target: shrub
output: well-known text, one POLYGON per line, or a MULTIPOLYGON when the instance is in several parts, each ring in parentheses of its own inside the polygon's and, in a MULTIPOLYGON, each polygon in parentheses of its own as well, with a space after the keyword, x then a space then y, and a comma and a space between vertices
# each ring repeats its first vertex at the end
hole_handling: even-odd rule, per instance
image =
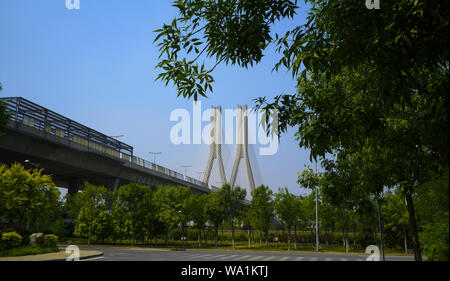
POLYGON ((425 225, 424 230, 421 237, 423 242, 425 253, 427 260, 432 261, 449 261, 449 228, 448 220, 445 222, 429 224, 425 225))
POLYGON ((52 234, 46 234, 48 235, 44 235, 38 238, 37 242, 41 247, 48 248, 56 248, 57 246, 58 238, 56 235, 52 234))
POLYGON ((21 245, 22 239, 22 238, 18 233, 14 232, 7 232, 2 234, 1 242, 2 248, 3 248, 7 250, 19 247, 21 245))

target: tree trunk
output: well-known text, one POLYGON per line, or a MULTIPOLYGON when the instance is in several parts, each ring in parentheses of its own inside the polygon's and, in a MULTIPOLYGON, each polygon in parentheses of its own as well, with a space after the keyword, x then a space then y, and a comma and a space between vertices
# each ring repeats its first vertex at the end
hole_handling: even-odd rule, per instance
POLYGON ((404 244, 405 254, 409 253, 408 252, 407 237, 408 239, 407 234, 406 227, 404 227, 404 232, 403 230, 404 234, 404 244))
POLYGON ((251 248, 251 238, 250 231, 250 227, 248 227, 248 247, 251 248))
POLYGON ((422 261, 422 257, 421 250, 418 233, 415 214, 414 206, 412 196, 410 190, 411 189, 407 187, 404 189, 404 193, 406 201, 411 229, 411 235, 413 246, 415 258, 416 261, 422 261))
POLYGON ((297 249, 297 226, 298 225, 294 224, 294 248, 297 249))
POLYGON ((201 230, 199 227, 198 232, 198 237, 199 249, 201 246, 201 230))
POLYGON ((265 233, 265 244, 267 248, 269 246, 268 239, 268 230, 266 230, 265 233))
POLYGON ((232 229, 232 247, 234 251, 235 248, 235 229, 234 224, 233 222, 232 229))
POLYGON ((215 229, 215 246, 217 249, 218 245, 218 226, 216 226, 215 229))
POLYGON ((224 223, 222 223, 221 228, 221 238, 223 244, 224 241, 224 223))
POLYGON ((290 251, 291 247, 291 226, 288 226, 288 251, 290 251))

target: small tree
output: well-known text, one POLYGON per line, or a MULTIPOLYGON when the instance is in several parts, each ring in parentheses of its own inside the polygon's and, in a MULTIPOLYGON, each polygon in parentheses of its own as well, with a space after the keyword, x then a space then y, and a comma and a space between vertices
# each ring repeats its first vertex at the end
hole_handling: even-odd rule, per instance
POLYGON ((239 187, 231 188, 229 184, 224 184, 219 191, 219 193, 222 198, 225 209, 225 215, 229 222, 231 226, 232 232, 232 246, 235 250, 235 230, 236 224, 239 219, 242 215, 242 211, 244 207, 244 202, 246 195, 246 190, 239 187))
POLYGON ((193 195, 190 197, 191 203, 191 208, 192 206, 191 214, 194 225, 198 230, 198 237, 199 247, 201 247, 201 233, 205 226, 208 219, 206 211, 206 203, 208 199, 208 195, 193 195))
POLYGON ((106 211, 109 201, 107 189, 103 186, 96 186, 86 182, 85 185, 84 191, 77 193, 77 200, 80 204, 81 208, 75 223, 75 230, 74 232, 75 236, 83 237, 88 239, 88 244, 89 246, 92 240, 96 240, 98 236, 106 226, 104 225, 108 220, 102 219, 107 215, 101 213, 106 211))
POLYGON ((215 240, 215 246, 217 249, 218 245, 218 232, 219 224, 220 226, 225 218, 225 210, 223 202, 223 199, 220 194, 219 191, 214 191, 207 195, 207 198, 205 206, 207 219, 214 228, 215 240))
POLYGON ((275 196, 275 209, 278 216, 281 220, 288 230, 288 250, 292 249, 291 248, 291 232, 292 226, 294 226, 296 222, 297 214, 297 201, 295 195, 289 193, 287 188, 282 189, 280 188, 278 193, 275 196))
POLYGON ((0 165, 0 219, 15 220, 22 224, 29 230, 49 223, 55 216, 58 212, 60 205, 59 198, 60 192, 55 186, 50 175, 43 174, 43 169, 26 170, 20 163, 13 163, 9 169, 7 165, 0 165))
POLYGON ((255 226, 260 230, 262 230, 265 234, 265 244, 268 248, 268 234, 271 223, 271 220, 274 215, 274 209, 273 192, 267 186, 261 185, 252 192, 251 211, 253 214, 255 226))

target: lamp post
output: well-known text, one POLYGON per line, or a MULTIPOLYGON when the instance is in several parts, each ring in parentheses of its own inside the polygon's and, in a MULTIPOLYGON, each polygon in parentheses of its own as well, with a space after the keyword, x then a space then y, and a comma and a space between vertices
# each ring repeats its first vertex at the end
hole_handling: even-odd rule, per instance
POLYGON ((201 180, 202 174, 206 173, 205 172, 197 171, 196 172, 199 176, 199 180, 201 180))
POLYGON ((385 261, 384 245, 383 236, 383 227, 381 215, 380 197, 381 196, 377 196, 376 200, 377 210, 378 221, 380 234, 380 240, 381 250, 382 258, 381 256, 382 261, 385 261))
POLYGON ((117 138, 125 137, 124 136, 122 133, 121 135, 113 136, 109 136, 107 137, 114 138, 116 139, 117 138))
POLYGON ((37 169, 39 169, 40 165, 40 163, 34 163, 27 159, 23 162, 28 164, 32 166, 33 166, 37 169))
POLYGON ((185 174, 185 180, 187 176, 187 168, 191 167, 191 165, 181 165, 181 167, 185 168, 185 172, 184 176, 185 174))
POLYGON ((152 163, 156 164, 156 155, 162 154, 162 152, 149 152, 149 153, 154 155, 154 162, 152 163))
MULTIPOLYGON (((320 251, 319 250, 319 229, 318 212, 318 186, 316 186, 315 191, 316 214, 316 252, 320 251)), ((315 169, 317 175, 317 163, 316 161, 315 169)))

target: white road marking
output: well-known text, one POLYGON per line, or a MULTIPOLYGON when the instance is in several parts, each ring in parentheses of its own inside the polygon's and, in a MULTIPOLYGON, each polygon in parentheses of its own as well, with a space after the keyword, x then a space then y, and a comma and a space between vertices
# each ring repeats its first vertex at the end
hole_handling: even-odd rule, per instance
POLYGON ((344 261, 349 261, 345 258, 342 258, 339 260, 344 261))
POLYGON ((261 259, 265 257, 263 256, 256 256, 251 258, 248 260, 250 261, 261 259))
POLYGON ((286 257, 282 257, 279 261, 284 261, 288 259, 290 257, 284 256, 286 257))
POLYGON ((297 257, 295 260, 295 261, 299 261, 304 259, 304 257, 297 257))
POLYGON ((216 255, 209 258, 213 259, 216 259, 227 255, 220 254, 222 255, 216 255))
POLYGON ((204 254, 202 255, 201 255, 195 258, 203 258, 201 259, 207 258, 215 255, 211 254, 205 254, 207 255, 204 254))
POLYGON ((237 258, 233 259, 236 260, 246 259, 252 256, 250 255, 244 255, 246 256, 241 256, 237 258))
POLYGON ((271 260, 275 258, 275 256, 270 256, 264 259, 263 260, 263 261, 267 261, 271 260))
POLYGON ((101 256, 100 257, 96 257, 85 259, 80 259, 80 261, 88 261, 100 259, 105 257, 101 256))
POLYGON ((317 261, 318 258, 316 257, 314 257, 309 260, 311 261, 317 261))
POLYGON ((332 259, 330 258, 326 258, 326 261, 332 261, 332 259))

